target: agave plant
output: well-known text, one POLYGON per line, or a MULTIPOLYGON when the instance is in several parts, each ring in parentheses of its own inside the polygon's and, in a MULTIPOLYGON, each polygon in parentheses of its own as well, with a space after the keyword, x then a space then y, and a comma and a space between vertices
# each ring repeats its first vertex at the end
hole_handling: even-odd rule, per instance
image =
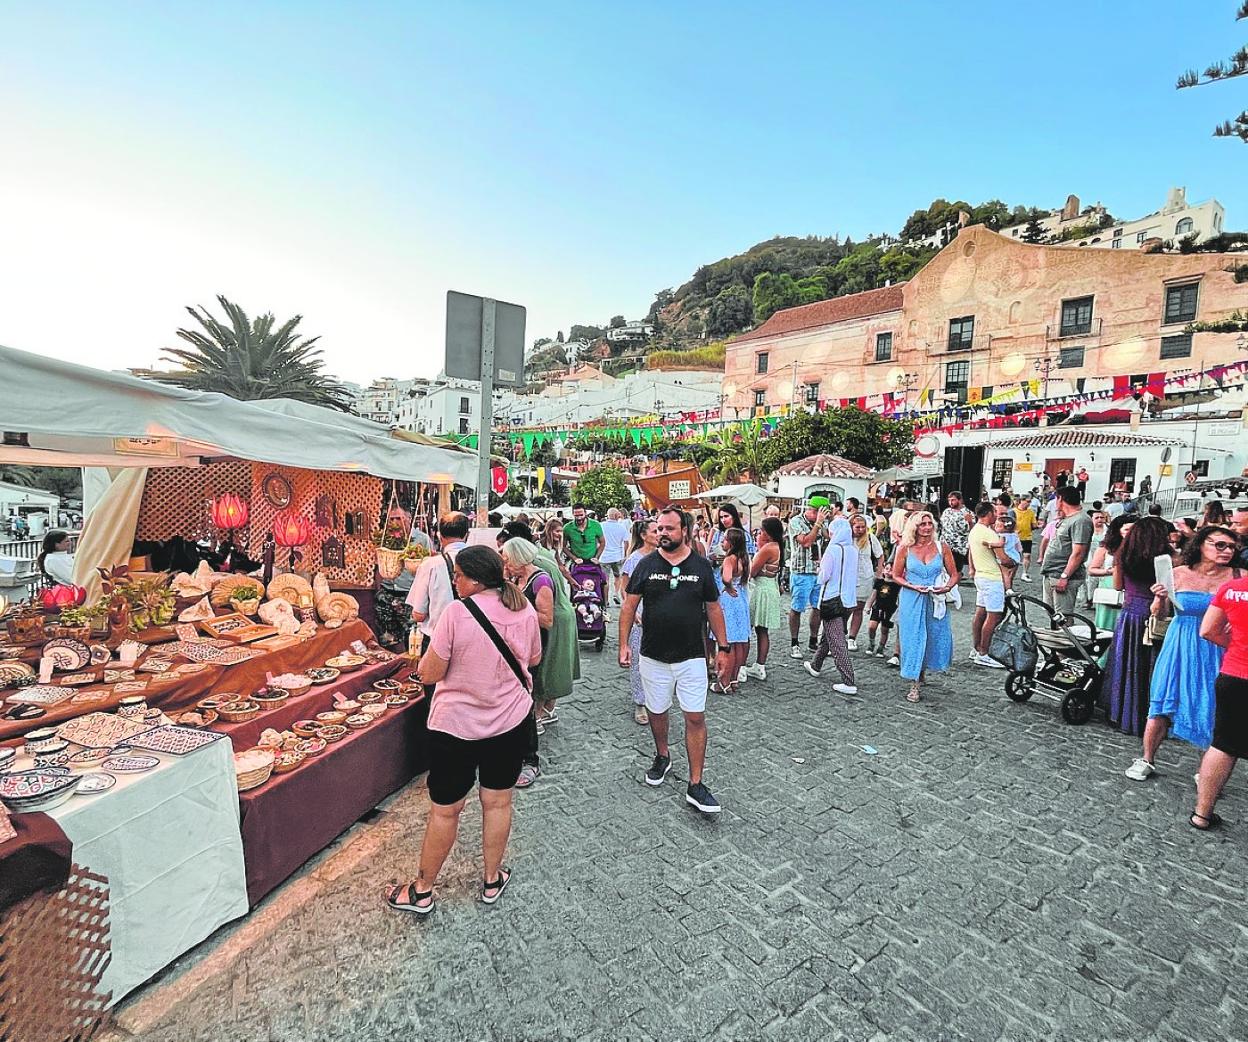
POLYGON ((297 315, 279 326, 271 312, 251 320, 243 309, 223 296, 217 298, 228 320, 220 322, 204 308, 186 308, 202 329, 179 329, 176 335, 191 345, 191 349, 169 348, 164 355, 182 366, 179 371, 153 374, 160 381, 195 390, 216 391, 241 400, 288 398, 345 411, 350 407, 351 397, 345 386, 323 373, 319 350, 315 346, 320 337, 300 338, 295 331, 302 317, 297 315))

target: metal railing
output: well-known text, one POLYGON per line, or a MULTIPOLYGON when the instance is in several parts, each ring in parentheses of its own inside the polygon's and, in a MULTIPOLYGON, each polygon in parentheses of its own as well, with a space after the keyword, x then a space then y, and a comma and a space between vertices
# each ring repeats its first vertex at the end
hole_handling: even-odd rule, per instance
MULTIPOLYGON (((0 556, 24 559, 32 559, 37 558, 42 548, 43 537, 36 537, 18 540, 0 541, 0 556)), ((78 533, 73 533, 69 535, 70 545, 70 552, 74 552, 77 546, 78 538, 78 533)))

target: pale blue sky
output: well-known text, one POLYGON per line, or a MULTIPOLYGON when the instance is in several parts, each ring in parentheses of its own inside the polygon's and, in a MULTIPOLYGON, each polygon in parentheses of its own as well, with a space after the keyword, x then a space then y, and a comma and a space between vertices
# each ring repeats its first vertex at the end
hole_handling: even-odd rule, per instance
POLYGON ((865 235, 897 230, 911 210, 939 196, 1058 207, 1070 191, 1127 219, 1159 208, 1170 185, 1187 185, 1190 200, 1221 199, 1231 229, 1248 229, 1248 146, 1210 137, 1212 125, 1248 106, 1248 79, 1176 93, 1177 74, 1227 56, 1248 38, 1231 2, 909 3, 348 4, 0 3, 0 343, 106 367, 153 363, 183 319, 182 307, 224 292, 249 309, 304 314, 306 331, 321 333, 329 368, 349 379, 435 373, 441 362, 444 291, 451 287, 526 304, 530 339, 579 323, 644 314, 656 290, 684 282, 696 267, 776 234, 865 235))

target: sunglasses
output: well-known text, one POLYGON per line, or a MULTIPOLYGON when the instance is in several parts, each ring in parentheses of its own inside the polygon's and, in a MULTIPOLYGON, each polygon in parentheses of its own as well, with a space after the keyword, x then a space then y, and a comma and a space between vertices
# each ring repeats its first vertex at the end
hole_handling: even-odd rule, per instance
POLYGON ((673 566, 670 573, 671 577, 669 581, 669 589, 675 591, 677 588, 681 571, 680 566, 673 566))

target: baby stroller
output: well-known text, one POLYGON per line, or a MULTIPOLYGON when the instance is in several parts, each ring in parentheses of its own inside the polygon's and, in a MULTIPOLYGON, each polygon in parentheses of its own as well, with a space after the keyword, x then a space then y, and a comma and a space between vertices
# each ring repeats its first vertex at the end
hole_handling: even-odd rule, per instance
POLYGON ((1011 591, 1007 594, 1005 615, 993 636, 988 655, 1009 669, 1005 682, 1005 694, 1015 702, 1026 702, 1038 690, 1047 697, 1060 702, 1062 718, 1069 724, 1084 724, 1090 719, 1097 703, 1104 674, 1098 662, 1114 638, 1111 631, 1097 629, 1093 620, 1079 614, 1058 612, 1039 599, 1011 591))
POLYGON ((606 597, 606 580, 602 569, 594 562, 582 561, 573 565, 570 570, 572 580, 571 601, 576 617, 578 640, 584 643, 593 643, 596 651, 601 651, 605 643, 606 627, 604 608, 606 597))

